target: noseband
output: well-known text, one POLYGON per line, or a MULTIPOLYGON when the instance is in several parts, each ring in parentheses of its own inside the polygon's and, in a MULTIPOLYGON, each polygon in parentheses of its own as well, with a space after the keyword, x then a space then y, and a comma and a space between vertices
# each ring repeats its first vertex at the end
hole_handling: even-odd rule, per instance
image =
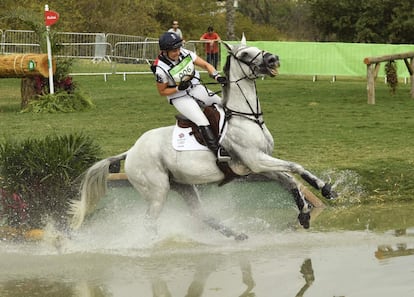
POLYGON ((244 77, 243 77, 236 81, 237 82, 245 79, 254 80, 258 78, 259 77, 256 73, 254 68, 259 67, 261 66, 256 66, 253 62, 261 55, 264 62, 265 51, 262 50, 257 53, 250 61, 245 61, 237 57, 237 52, 233 54, 231 52, 228 58, 229 68, 230 66, 230 56, 231 56, 238 62, 239 66, 243 73, 244 77), (242 65, 240 64, 244 64, 248 66, 251 72, 250 74, 246 73, 244 68, 240 66, 242 65), (249 76, 253 74, 253 77, 249 76))

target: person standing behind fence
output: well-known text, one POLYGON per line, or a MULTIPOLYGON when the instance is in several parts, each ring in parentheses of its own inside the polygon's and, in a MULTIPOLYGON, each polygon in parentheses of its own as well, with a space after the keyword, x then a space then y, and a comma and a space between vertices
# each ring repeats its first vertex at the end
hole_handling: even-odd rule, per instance
POLYGON ((172 32, 179 36, 183 41, 184 43, 185 41, 183 37, 182 31, 180 30, 178 21, 174 20, 172 23, 172 27, 168 30, 168 32, 172 32))
POLYGON ((207 62, 211 64, 217 69, 219 54, 219 41, 221 41, 221 39, 219 35, 215 32, 213 27, 209 26, 207 30, 200 38, 201 41, 205 41, 205 46, 206 58, 207 62))

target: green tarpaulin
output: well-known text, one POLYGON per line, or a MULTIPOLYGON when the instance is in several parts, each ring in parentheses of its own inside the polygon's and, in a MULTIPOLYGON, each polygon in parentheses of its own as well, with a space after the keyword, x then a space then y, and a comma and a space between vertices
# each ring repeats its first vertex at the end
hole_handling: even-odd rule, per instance
MULTIPOLYGON (((363 62, 364 57, 372 57, 388 55, 400 53, 414 52, 414 45, 369 44, 345 43, 300 42, 255 41, 246 43, 250 46, 254 46, 278 55, 281 62, 280 74, 297 75, 309 75, 346 76, 366 76, 366 66, 363 62)), ((410 77, 403 60, 397 60, 398 77, 410 77)), ((384 76, 385 74, 383 66, 377 75, 384 76)), ((225 47, 222 46, 222 57, 226 57, 225 47)))

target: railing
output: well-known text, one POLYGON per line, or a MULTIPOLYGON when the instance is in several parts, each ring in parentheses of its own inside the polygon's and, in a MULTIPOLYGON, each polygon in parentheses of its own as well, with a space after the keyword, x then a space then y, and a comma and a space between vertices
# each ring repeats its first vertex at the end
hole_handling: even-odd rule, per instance
MULTIPOLYGON (((126 74, 150 73, 146 70, 125 72, 116 73, 117 63, 134 64, 151 64, 159 53, 158 38, 152 38, 140 36, 118 34, 63 32, 55 32, 53 41, 56 43, 58 50, 55 55, 57 57, 65 57, 79 59, 88 59, 95 63, 105 62, 110 64, 108 71, 97 73, 77 73, 74 75, 104 75, 105 80, 107 75, 116 74, 122 74, 126 80, 126 74)), ((0 30, 0 54, 29 53, 41 53, 41 48, 38 35, 34 31, 24 30, 0 30)), ((190 40, 185 43, 184 47, 204 57, 204 41, 194 40, 190 40)))
MULTIPOLYGON (((65 32, 57 32, 54 36, 54 40, 59 48, 58 56, 85 59, 93 59, 96 61, 101 61, 110 62, 113 58, 118 61, 127 60, 127 62, 146 62, 153 61, 157 56, 159 52, 158 45, 158 39, 140 36, 127 35, 108 33, 87 33, 65 32)), ((0 40, 0 54, 23 53, 33 52, 37 53, 41 51, 40 44, 34 31, 24 30, 8 30, 4 31, 0 30, 1 37, 0 40)), ((200 55, 204 52, 203 48, 205 41, 191 40, 186 42, 184 46, 200 55)))
POLYGON ((6 30, 4 31, 0 30, 1 35, 0 38, 0 54, 25 53, 41 53, 41 47, 37 38, 37 36, 34 31, 24 30, 6 30))

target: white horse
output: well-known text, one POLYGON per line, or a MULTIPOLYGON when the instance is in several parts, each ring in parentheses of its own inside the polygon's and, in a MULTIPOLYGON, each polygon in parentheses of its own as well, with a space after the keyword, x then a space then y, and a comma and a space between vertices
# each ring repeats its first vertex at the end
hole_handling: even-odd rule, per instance
MULTIPOLYGON (((156 232, 156 222, 163 208, 169 191, 174 190, 180 193, 189 207, 192 214, 228 237, 233 236, 237 239, 246 239, 246 235, 237 233, 223 225, 215 219, 204 214, 200 206, 200 202, 195 185, 221 182, 224 177, 223 172, 218 168, 214 154, 209 150, 179 151, 174 149, 171 142, 174 125, 150 130, 143 134, 129 150, 119 155, 107 158, 96 163, 87 170, 81 185, 81 200, 73 200, 71 210, 71 227, 75 229, 79 228, 87 215, 94 210, 100 198, 106 193, 109 164, 125 160, 124 169, 129 181, 148 202, 144 225, 156 232)), ((280 183, 293 194, 296 203, 300 212, 298 218, 304 228, 309 228, 310 212, 311 206, 301 192, 298 183, 290 173, 297 174, 315 188, 322 191, 322 195, 329 199, 335 196, 329 185, 296 163, 271 157, 274 145, 272 136, 266 127, 256 90, 256 79, 264 75, 275 76, 279 65, 279 57, 254 47, 249 47, 243 42, 239 45, 225 44, 229 53, 224 71, 229 82, 223 88, 223 109, 226 115, 226 129, 221 138, 221 144, 233 158, 228 164, 236 174, 243 176, 253 173, 264 175, 280 183)))

